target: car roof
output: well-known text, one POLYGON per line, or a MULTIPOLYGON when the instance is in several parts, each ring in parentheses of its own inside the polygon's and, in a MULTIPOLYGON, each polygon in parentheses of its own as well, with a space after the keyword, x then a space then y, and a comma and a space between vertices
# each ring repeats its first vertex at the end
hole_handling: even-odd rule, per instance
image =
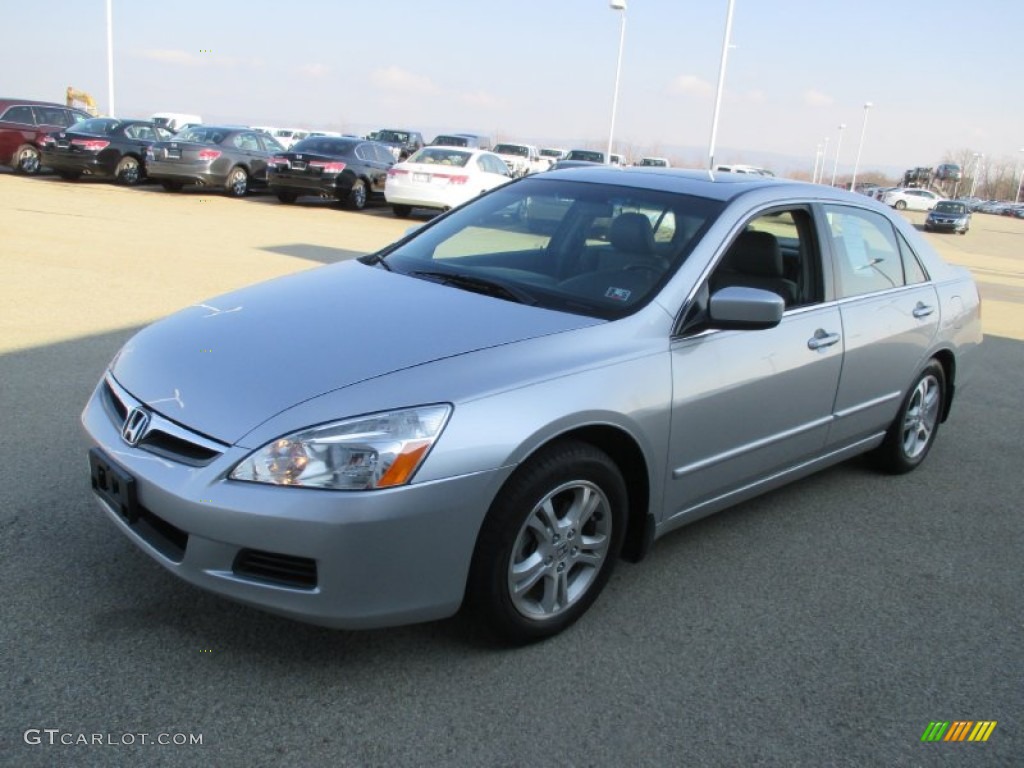
POLYGON ((863 203, 864 196, 818 184, 812 184, 782 178, 701 170, 653 167, 639 167, 623 168, 598 164, 561 169, 556 169, 528 177, 539 180, 568 180, 640 188, 682 194, 690 194, 725 202, 749 191, 773 188, 784 188, 793 192, 801 192, 805 197, 849 202, 851 198, 863 203))
POLYGON ((74 107, 70 107, 61 103, 28 99, 10 98, 0 98, 0 108, 17 105, 36 106, 58 107, 71 110, 77 112, 82 112, 82 110, 74 107))

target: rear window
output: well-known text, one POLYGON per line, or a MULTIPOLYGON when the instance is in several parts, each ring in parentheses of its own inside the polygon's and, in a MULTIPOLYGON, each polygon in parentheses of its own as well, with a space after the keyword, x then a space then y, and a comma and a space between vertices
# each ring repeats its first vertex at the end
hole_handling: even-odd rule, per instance
POLYGON ((121 125, 120 121, 109 118, 95 118, 81 121, 75 125, 76 132, 86 133, 94 135, 110 135, 121 125))
POLYGON ((418 151, 409 158, 408 162, 414 163, 435 164, 458 167, 465 167, 473 154, 442 147, 428 147, 418 151))
POLYGON ((353 144, 358 143, 354 140, 346 140, 337 138, 323 137, 306 138, 294 144, 291 149, 292 152, 332 155, 341 155, 346 154, 350 151, 353 144))

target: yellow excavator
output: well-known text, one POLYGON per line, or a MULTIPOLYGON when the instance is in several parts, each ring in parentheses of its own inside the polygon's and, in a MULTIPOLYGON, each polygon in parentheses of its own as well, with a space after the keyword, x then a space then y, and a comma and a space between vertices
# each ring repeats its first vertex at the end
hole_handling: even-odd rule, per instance
POLYGON ((83 105, 84 109, 94 117, 98 115, 98 111, 95 100, 91 95, 83 91, 77 90, 69 85, 66 90, 66 106, 71 107, 75 107, 79 104, 83 105))

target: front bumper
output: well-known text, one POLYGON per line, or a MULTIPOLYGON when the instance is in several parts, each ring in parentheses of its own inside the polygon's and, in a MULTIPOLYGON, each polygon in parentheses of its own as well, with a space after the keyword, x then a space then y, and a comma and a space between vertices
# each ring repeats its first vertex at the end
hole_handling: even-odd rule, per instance
POLYGON ((102 507, 121 532, 169 571, 195 585, 237 601, 301 621, 339 628, 368 628, 432 620, 455 614, 461 603, 478 530, 492 498, 510 470, 498 470, 380 491, 340 492, 278 487, 224 479, 249 450, 225 446, 223 453, 204 466, 190 466, 129 445, 120 437, 121 416, 112 407, 105 383, 101 381, 82 414, 83 426, 105 460, 134 479, 139 517, 130 523, 113 504, 98 495, 102 507))
POLYGON ((942 231, 957 232, 966 231, 969 225, 968 221, 963 219, 932 219, 930 218, 925 220, 925 229, 931 231, 942 231))

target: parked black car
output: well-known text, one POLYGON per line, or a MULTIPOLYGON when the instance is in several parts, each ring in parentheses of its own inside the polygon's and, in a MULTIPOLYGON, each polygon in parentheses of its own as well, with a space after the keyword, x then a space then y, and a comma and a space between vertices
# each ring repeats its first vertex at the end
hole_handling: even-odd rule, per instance
POLYGON ((371 198, 383 199, 387 171, 396 162, 389 146, 356 138, 312 137, 300 141, 285 152, 276 155, 270 160, 268 182, 271 189, 283 203, 292 203, 301 195, 315 195, 336 199, 358 210, 363 209, 371 198))
POLYGON ((223 188, 231 196, 242 197, 253 187, 266 186, 268 161, 272 155, 283 153, 284 149, 275 139, 247 127, 199 125, 185 128, 170 140, 154 143, 147 152, 146 166, 149 177, 160 182, 167 191, 179 191, 188 184, 223 188))
POLYGON ((135 185, 145 178, 145 152, 154 142, 172 139, 172 133, 150 121, 140 120, 120 120, 113 118, 91 118, 77 123, 70 129, 45 135, 40 141, 42 163, 64 179, 76 179, 84 175, 111 178, 124 185, 135 185))

